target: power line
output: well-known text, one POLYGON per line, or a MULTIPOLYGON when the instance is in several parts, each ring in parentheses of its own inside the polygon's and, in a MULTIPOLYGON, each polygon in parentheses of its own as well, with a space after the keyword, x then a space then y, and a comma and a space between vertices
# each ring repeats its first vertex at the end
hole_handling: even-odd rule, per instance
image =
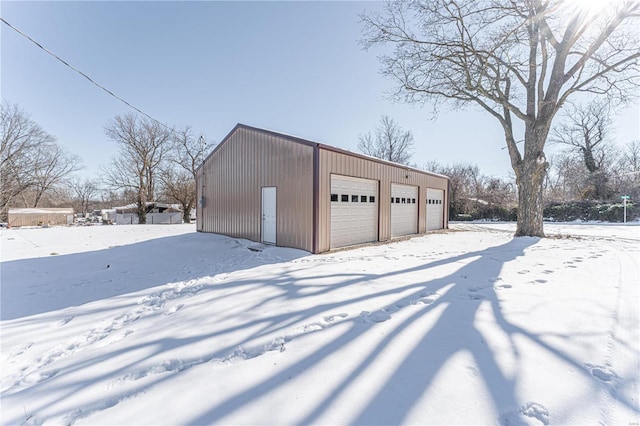
POLYGON ((128 102, 124 99, 98 83, 86 74, 73 66, 43 46, 38 42, 22 31, 18 29, 6 21, 4 18, 0 17, 0 20, 9 27, 33 43, 38 47, 65 65, 85 78, 93 84, 115 98, 141 114, 160 125, 173 132, 173 129, 162 123, 128 102))

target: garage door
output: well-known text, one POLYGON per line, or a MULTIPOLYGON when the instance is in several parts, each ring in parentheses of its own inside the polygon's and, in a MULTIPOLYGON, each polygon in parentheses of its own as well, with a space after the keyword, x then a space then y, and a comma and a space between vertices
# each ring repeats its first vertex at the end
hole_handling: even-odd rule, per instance
POLYGON ((391 184, 391 237, 414 234, 417 234, 418 218, 418 187, 396 184, 391 184))
POLYGON ((331 232, 330 247, 335 248, 378 240, 378 181, 335 175, 331 175, 331 232))
POLYGON ((426 220, 427 230, 435 230, 444 228, 444 191, 440 190, 427 188, 427 197, 426 220))

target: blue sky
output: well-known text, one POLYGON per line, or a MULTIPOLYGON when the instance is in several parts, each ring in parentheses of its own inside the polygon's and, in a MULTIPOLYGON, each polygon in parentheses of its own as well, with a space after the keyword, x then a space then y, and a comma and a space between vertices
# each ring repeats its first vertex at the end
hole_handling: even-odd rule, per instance
MULTIPOLYGON (((382 115, 388 115, 414 134, 416 147, 412 162, 421 165, 433 159, 441 163, 472 162, 485 174, 507 178, 511 171, 503 137, 496 120, 477 110, 442 112, 434 122, 430 108, 393 102, 386 98, 394 83, 380 76, 376 51, 363 51, 358 44, 362 32, 358 14, 380 8, 380 3, 356 2, 1 2, 2 17, 80 70, 159 121, 171 126, 191 125, 195 131, 218 143, 238 122, 277 131, 356 151, 358 135, 375 129, 382 115)), ((63 145, 83 158, 84 176, 97 177, 100 165, 108 163, 118 147, 104 135, 104 125, 115 116, 132 111, 2 23, 1 30, 1 99, 16 103, 63 145)), ((615 121, 617 143, 622 145, 640 137, 640 112, 637 104, 619 113, 615 121)))

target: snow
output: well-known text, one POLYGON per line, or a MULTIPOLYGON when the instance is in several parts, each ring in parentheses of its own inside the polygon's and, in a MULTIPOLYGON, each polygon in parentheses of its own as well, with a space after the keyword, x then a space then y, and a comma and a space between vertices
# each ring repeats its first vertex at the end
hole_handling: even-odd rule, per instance
POLYGON ((637 424, 640 420, 640 255, 640 225, 548 224, 544 230, 555 238, 512 238, 513 224, 453 224, 452 230, 397 242, 319 255, 196 231, 194 225, 146 225, 0 230, 1 268, 1 424, 355 424, 637 424))
POLYGON ((51 214, 55 213, 60 214, 74 214, 74 208, 48 208, 44 209, 34 208, 11 208, 8 213, 17 214, 51 214))

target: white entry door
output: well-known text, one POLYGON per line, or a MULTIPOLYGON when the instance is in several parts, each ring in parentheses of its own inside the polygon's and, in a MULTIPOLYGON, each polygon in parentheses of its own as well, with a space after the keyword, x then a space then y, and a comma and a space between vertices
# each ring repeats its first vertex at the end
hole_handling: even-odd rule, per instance
POLYGON ((426 213, 426 222, 427 230, 435 230, 444 228, 444 191, 435 189, 427 188, 426 200, 427 204, 426 213))
POLYGON ((262 217, 261 238, 262 242, 269 244, 276 244, 276 187, 262 187, 262 217))

